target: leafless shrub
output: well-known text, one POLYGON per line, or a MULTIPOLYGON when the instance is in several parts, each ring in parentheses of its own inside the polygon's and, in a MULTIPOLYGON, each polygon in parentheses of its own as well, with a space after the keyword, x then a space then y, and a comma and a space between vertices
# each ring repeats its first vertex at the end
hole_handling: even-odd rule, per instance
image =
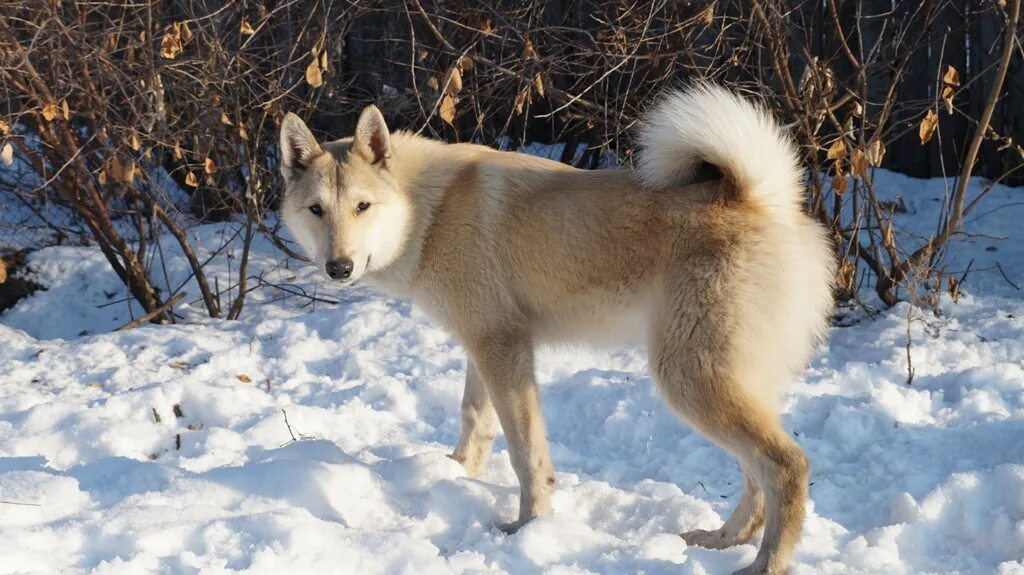
POLYGON ((324 55, 327 29, 344 31, 328 6, 311 15, 294 1, 269 11, 254 1, 210 10, 205 3, 176 3, 4 2, 0 7, 0 100, 7 110, 0 109, 0 146, 27 164, 34 178, 0 188, 32 205, 40 199, 69 207, 152 322, 173 321, 168 305, 181 286, 160 289, 153 276, 163 267, 163 250, 152 240, 164 231, 174 237, 189 264, 207 314, 237 319, 243 308, 250 245, 274 202, 276 122, 286 107, 310 110, 319 97, 305 82, 303 72, 310 51, 294 41, 312 38, 324 55), (226 303, 210 281, 187 233, 193 217, 208 220, 244 215, 236 296, 226 303), (189 191, 190 202, 173 196, 178 189, 189 191))

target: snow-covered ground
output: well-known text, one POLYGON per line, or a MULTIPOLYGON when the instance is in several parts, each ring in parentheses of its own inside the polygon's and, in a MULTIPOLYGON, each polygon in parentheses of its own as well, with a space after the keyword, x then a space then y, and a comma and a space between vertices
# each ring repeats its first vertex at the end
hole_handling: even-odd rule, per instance
MULTIPOLYGON (((241 321, 205 320, 197 303, 182 304, 183 324, 110 332, 130 319, 124 291, 95 248, 52 247, 33 255, 31 268, 48 287, 0 317, 0 573, 390 573, 721 574, 747 564, 756 553, 753 544, 718 552, 687 546, 675 533, 718 526, 737 502, 743 486, 735 461, 678 421, 657 397, 640 349, 544 352, 538 371, 557 475, 554 513, 509 536, 494 527, 515 514, 518 490, 501 438, 481 480, 466 479, 459 465, 446 457, 458 435, 464 359, 460 346, 406 302, 391 300, 367 288, 333 291, 308 267, 293 263, 261 241, 252 269, 274 284, 252 292, 241 321), (288 295, 298 287, 336 304, 288 295)), ((974 259, 960 302, 943 301, 940 316, 899 305, 873 319, 854 311, 850 327, 836 328, 784 400, 785 422, 812 461, 811 510, 792 571, 796 574, 1024 574, 1024 297, 1003 276, 1024 288, 1023 190, 998 188, 986 202, 993 211, 968 223, 974 236, 955 246, 952 268, 961 269, 974 259), (906 340, 910 316, 914 381, 907 385, 906 340)), ((902 195, 912 213, 935 214, 944 185, 882 173, 880 194, 902 195)), ((217 225, 194 229, 205 253, 218 249, 232 227, 217 225)), ((230 285, 237 270, 237 257, 213 260, 220 286, 230 285)), ((184 280, 188 269, 172 256, 167 272, 171 284, 184 280)), ((922 230, 902 229, 906 241, 933 225, 926 215, 922 230)))

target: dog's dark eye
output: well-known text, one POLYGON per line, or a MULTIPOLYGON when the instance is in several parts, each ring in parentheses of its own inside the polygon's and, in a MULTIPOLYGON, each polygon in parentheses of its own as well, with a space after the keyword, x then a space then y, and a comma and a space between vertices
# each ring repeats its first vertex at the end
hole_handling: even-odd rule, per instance
POLYGON ((310 212, 316 216, 320 218, 323 214, 322 207, 318 204, 313 204, 313 205, 309 207, 310 212))
POLYGON ((363 212, 367 210, 368 210, 371 205, 369 202, 359 202, 357 205, 357 211, 359 212, 363 212))

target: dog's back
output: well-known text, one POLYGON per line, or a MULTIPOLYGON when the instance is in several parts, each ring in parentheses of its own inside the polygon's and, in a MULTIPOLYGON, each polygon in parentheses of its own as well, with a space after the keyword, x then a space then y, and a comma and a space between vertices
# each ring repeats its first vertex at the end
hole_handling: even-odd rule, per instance
MULTIPOLYGON (((735 122, 765 122, 759 111, 724 91, 708 88, 665 99, 648 117, 641 141, 645 147, 638 170, 576 170, 557 162, 475 146, 447 146, 461 166, 434 215, 420 268, 424 285, 442 285, 449 297, 478 298, 476 285, 488 285, 489 296, 508 303, 491 309, 496 316, 508 311, 529 324, 533 334, 547 342, 647 340, 652 319, 662 313, 659 291, 684 287, 665 284, 667 275, 680 276, 676 283, 707 282, 708 262, 730 261, 726 269, 714 266, 714 281, 726 286, 712 318, 730 310, 737 323, 733 344, 747 348, 737 353, 766 371, 777 365, 780 372, 765 380, 778 381, 805 361, 814 337, 821 335, 830 302, 832 256, 819 226, 802 213, 800 171, 789 144, 761 125, 744 126, 735 122), (702 162, 716 166, 718 178, 701 179, 702 162), (463 295, 458 289, 463 284, 471 291, 463 295), (718 107, 718 118, 706 111, 718 107), (695 142, 694 132, 707 136, 695 142), (725 117, 731 124, 717 125, 725 117)), ((708 313, 694 301, 692 315, 708 313)))

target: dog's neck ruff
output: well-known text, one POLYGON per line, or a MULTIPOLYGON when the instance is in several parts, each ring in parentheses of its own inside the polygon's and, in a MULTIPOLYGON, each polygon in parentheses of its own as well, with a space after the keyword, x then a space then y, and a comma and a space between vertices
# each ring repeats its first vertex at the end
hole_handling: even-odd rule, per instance
POLYGON ((403 201, 407 202, 408 209, 405 222, 395 222, 395 226, 404 230, 405 236, 398 251, 388 264, 367 273, 365 280, 393 295, 401 297, 411 297, 425 242, 434 221, 435 214, 450 183, 464 163, 458 155, 445 153, 446 144, 424 138, 408 132, 397 132, 392 135, 392 153, 387 165, 396 180, 403 201))

